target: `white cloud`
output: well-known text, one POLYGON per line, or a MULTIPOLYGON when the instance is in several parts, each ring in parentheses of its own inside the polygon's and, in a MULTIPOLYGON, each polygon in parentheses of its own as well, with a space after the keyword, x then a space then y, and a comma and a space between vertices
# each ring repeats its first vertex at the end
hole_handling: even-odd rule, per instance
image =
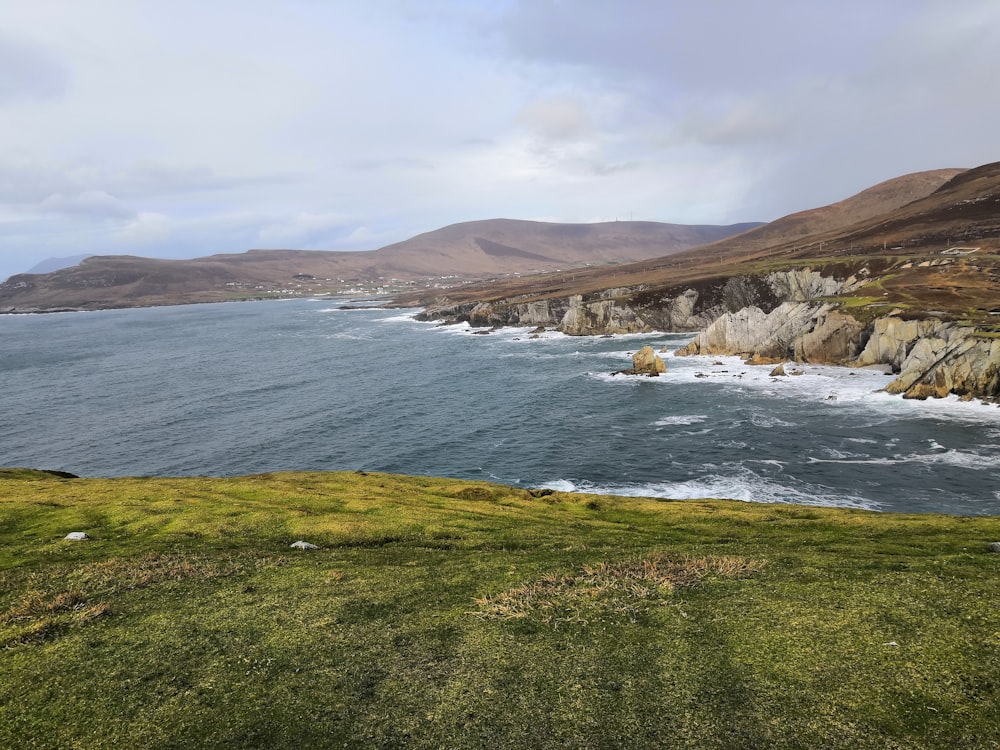
POLYGON ((6 4, 0 46, 0 278, 23 269, 25 257, 120 251, 171 256, 237 252, 256 246, 371 248, 449 223, 496 216, 592 220, 622 217, 712 223, 765 219, 833 201, 900 173, 947 166, 971 166, 998 159, 994 124, 1000 117, 993 76, 1000 67, 1000 6, 992 0, 845 2, 622 0, 512 0, 490 3, 343 0, 339 2, 240 0, 150 2, 49 0, 6 4))
POLYGON ((135 217, 135 212, 109 193, 99 190, 90 190, 73 194, 54 193, 46 197, 40 204, 42 210, 49 213, 75 215, 99 218, 130 218, 135 217))
POLYGON ((129 246, 136 246, 153 245, 167 240, 172 234, 170 217, 163 214, 152 212, 140 212, 137 216, 115 232, 114 238, 120 245, 129 246))

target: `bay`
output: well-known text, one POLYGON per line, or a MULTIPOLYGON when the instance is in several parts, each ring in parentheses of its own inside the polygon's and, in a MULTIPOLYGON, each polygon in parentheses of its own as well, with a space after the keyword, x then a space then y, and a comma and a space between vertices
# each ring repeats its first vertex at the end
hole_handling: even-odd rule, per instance
POLYGON ((772 379, 769 367, 748 367, 735 358, 665 357, 669 371, 660 379, 614 376, 645 343, 671 352, 689 341, 692 334, 657 334, 603 338, 567 337, 550 331, 534 339, 528 329, 506 329, 479 335, 464 326, 439 327, 397 310, 343 309, 329 299, 204 305, 32 316, 0 316, 0 465, 59 469, 85 476, 220 476, 284 470, 367 470, 491 480, 513 485, 682 499, 720 497, 763 502, 789 502, 895 511, 1000 514, 1000 408, 952 399, 914 403, 879 391, 891 378, 876 371, 788 365, 802 374, 772 379))

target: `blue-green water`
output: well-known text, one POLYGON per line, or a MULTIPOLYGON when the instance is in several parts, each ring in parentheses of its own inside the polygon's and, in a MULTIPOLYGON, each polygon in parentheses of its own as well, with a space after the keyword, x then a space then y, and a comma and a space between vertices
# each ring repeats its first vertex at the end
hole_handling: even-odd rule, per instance
POLYGON ((475 335, 465 327, 438 327, 390 310, 338 310, 332 301, 302 300, 289 302, 241 303, 35 316, 0 316, 0 465, 60 469, 86 476, 151 475, 228 475, 281 470, 367 470, 486 479, 510 484, 679 498, 714 496, 747 500, 974 514, 1000 514, 1000 408, 953 400, 910 402, 877 391, 890 379, 878 372, 804 366, 802 375, 770 379, 768 367, 748 367, 735 358, 666 358, 669 373, 657 380, 609 375, 630 365, 629 354, 646 343, 672 351, 690 340, 690 333, 583 339, 548 333, 534 340, 526 328, 475 335))

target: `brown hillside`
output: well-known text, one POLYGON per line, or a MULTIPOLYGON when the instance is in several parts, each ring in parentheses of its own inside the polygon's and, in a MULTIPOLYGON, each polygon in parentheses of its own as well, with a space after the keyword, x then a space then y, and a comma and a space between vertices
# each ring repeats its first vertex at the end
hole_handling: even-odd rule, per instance
MULTIPOLYGON (((669 290, 677 286, 702 284, 738 273, 753 272, 774 259, 787 259, 794 254, 794 264, 803 265, 802 259, 818 258, 833 248, 832 241, 866 222, 877 222, 919 199, 930 199, 945 186, 965 173, 963 169, 943 169, 910 174, 878 184, 840 202, 819 208, 795 213, 767 224, 716 242, 664 257, 607 268, 580 270, 484 285, 471 285, 449 292, 449 297, 458 302, 477 299, 499 299, 516 296, 541 298, 594 293, 608 288, 640 286, 669 290)), ((401 299, 405 303, 417 302, 420 298, 414 296, 401 299)), ((977 181, 974 190, 981 187, 977 181)))
POLYGON ((329 293, 360 288, 375 289, 408 281, 449 278, 449 282, 628 261, 666 255, 733 234, 755 225, 691 226, 642 222, 616 222, 600 224, 556 224, 498 219, 453 225, 371 252, 332 252, 289 250, 254 250, 239 254, 216 255, 192 260, 164 260, 125 256, 92 256, 76 266, 45 274, 20 274, 0 285, 0 312, 41 311, 59 309, 96 309, 329 293))
POLYGON ((823 207, 794 213, 735 237, 725 239, 698 250, 700 259, 712 261, 735 258, 789 244, 800 244, 826 233, 836 234, 848 227, 884 215, 932 194, 966 169, 940 169, 909 174, 880 183, 842 201, 823 207))
POLYGON ((494 219, 451 225, 374 251, 379 264, 413 276, 433 276, 444 272, 469 277, 517 272, 526 273, 585 265, 604 265, 664 256, 736 234, 755 225, 747 224, 728 226, 695 226, 645 222, 612 222, 588 224, 564 224, 494 219))

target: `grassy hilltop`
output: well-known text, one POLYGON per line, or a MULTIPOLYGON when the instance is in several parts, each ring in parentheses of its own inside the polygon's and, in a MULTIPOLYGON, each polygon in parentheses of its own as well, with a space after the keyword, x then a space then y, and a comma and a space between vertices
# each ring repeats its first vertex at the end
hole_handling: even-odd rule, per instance
POLYGON ((398 747, 403 748, 996 748, 1000 739, 1000 555, 987 552, 987 543, 1000 539, 1000 519, 894 515, 820 508, 713 501, 682 502, 528 491, 467 481, 353 473, 288 473, 219 479, 70 479, 27 470, 0 470, 0 747, 34 748, 398 747), (307 552, 289 548, 299 538, 321 547, 307 552), (86 531, 89 541, 63 540, 71 531, 86 531))

